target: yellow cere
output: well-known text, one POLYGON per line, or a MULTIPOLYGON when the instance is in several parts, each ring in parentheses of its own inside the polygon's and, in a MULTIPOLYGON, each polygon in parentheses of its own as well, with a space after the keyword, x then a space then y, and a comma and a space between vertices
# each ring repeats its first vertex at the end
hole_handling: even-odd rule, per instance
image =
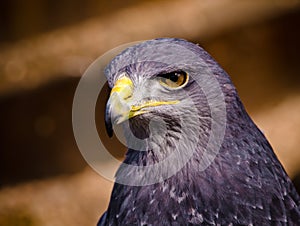
POLYGON ((122 77, 118 79, 115 83, 114 87, 112 88, 111 95, 114 93, 119 93, 124 99, 132 95, 133 88, 133 84, 131 80, 126 76, 122 76, 122 77))

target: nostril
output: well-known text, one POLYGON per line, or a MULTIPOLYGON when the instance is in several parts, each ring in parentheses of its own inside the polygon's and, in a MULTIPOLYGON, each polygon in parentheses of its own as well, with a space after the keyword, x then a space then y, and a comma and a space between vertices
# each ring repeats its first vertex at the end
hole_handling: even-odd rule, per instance
POLYGON ((131 98, 132 96, 133 95, 129 95, 129 96, 124 98, 124 100, 127 100, 131 98))

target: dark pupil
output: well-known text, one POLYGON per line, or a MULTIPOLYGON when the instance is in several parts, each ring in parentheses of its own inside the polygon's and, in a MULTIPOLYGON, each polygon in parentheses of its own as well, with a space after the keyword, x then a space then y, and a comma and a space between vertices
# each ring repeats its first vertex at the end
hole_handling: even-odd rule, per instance
POLYGON ((177 82, 178 80, 178 74, 176 73, 170 73, 169 78, 172 82, 177 82))

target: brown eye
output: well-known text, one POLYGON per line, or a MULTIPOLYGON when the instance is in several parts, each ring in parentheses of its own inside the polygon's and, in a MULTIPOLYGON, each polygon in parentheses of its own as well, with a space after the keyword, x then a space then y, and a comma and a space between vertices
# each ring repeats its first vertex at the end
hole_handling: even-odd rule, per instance
POLYGON ((185 84, 187 84, 186 83, 188 79, 187 73, 183 71, 174 71, 176 72, 165 73, 167 74, 162 74, 158 75, 161 84, 168 87, 175 88, 179 87, 185 84))

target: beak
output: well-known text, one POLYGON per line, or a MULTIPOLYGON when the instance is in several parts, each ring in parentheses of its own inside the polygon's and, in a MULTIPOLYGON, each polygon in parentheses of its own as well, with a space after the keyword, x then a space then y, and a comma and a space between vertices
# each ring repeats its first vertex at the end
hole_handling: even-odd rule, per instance
POLYGON ((147 101, 140 105, 133 105, 134 101, 132 97, 134 88, 133 83, 128 77, 124 75, 117 80, 114 86, 111 91, 106 107, 105 118, 105 124, 107 133, 110 138, 113 134, 113 125, 121 123, 129 119, 134 117, 148 112, 147 110, 144 110, 144 108, 157 106, 161 105, 174 104, 180 102, 176 100, 174 101, 147 101))
POLYGON ((123 76, 117 80, 113 88, 112 89, 106 106, 105 119, 106 130, 110 138, 113 134, 113 126, 114 124, 118 124, 124 121, 129 118, 130 109, 130 105, 128 103, 128 99, 132 96, 133 92, 133 84, 131 80, 126 76, 123 76))

